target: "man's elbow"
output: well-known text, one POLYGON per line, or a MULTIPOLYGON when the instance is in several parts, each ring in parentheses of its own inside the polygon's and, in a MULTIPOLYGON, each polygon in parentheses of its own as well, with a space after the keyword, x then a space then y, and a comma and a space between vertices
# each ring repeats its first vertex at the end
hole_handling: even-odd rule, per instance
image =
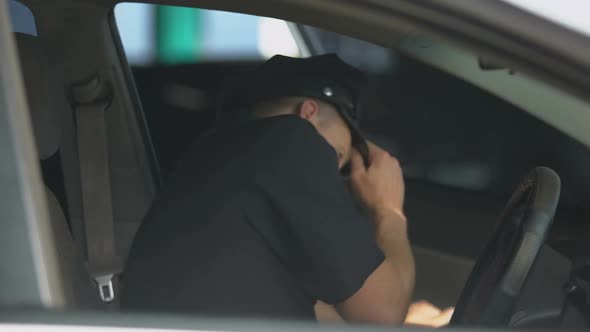
POLYGON ((353 295, 342 303, 338 305, 338 310, 347 321, 364 322, 387 324, 397 324, 401 325, 404 321, 412 296, 414 285, 414 270, 413 266, 398 266, 386 259, 367 279, 362 287, 353 295))

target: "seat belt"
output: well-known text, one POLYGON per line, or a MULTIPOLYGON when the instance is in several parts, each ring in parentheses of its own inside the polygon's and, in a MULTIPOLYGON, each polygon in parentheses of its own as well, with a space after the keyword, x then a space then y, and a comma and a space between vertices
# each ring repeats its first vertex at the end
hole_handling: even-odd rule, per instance
POLYGON ((116 254, 110 170, 105 114, 111 103, 113 91, 109 83, 103 81, 97 75, 86 81, 72 86, 70 91, 70 95, 75 114, 77 149, 79 159, 82 201, 82 215, 85 234, 87 265, 89 273, 98 285, 100 299, 107 304, 116 301, 116 278, 122 269, 122 261, 116 254))

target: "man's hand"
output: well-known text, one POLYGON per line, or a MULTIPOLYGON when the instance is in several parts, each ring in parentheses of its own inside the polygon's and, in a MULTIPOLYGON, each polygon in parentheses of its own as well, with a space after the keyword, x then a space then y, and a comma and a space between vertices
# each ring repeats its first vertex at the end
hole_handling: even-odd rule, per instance
MULTIPOLYGON (((401 168, 397 159, 391 156, 388 152, 369 142, 368 141, 369 151, 370 165, 367 169, 360 154, 354 149, 351 156, 350 173, 350 178, 353 191, 364 206, 375 216, 397 214, 401 219, 406 220, 403 211, 404 196, 405 190, 401 168)), ((373 220, 378 221, 383 219, 378 217, 373 220)))
POLYGON ((455 308, 449 308, 442 310, 426 301, 419 301, 411 304, 404 323, 405 325, 427 327, 434 327, 436 328, 448 325, 453 314, 455 308))
MULTIPOLYGON (((454 311, 453 307, 442 310, 429 302, 424 300, 415 302, 410 305, 409 310, 403 325, 417 327, 429 327, 438 328, 448 325, 454 311)), ((344 320, 333 306, 320 301, 318 301, 315 306, 315 312, 318 322, 323 323, 331 323, 344 322, 344 320)))

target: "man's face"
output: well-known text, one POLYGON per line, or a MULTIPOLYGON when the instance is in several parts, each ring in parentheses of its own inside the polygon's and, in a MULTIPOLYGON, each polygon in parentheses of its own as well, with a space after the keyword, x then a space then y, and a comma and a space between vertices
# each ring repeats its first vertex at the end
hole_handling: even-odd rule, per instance
POLYGON ((316 127, 318 131, 336 151, 338 158, 338 166, 340 170, 349 162, 352 148, 352 142, 350 130, 344 120, 339 115, 325 121, 320 121, 320 124, 316 127))
POLYGON ((334 149, 337 153, 339 170, 341 169, 349 162, 352 148, 352 139, 350 130, 344 119, 339 114, 335 107, 326 103, 311 99, 307 99, 298 105, 296 114, 312 123, 318 131, 334 149))

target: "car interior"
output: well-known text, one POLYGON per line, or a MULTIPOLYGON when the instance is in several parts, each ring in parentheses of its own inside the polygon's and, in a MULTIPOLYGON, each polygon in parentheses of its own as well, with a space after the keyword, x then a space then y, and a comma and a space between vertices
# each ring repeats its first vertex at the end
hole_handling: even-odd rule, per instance
MULTIPOLYGON (((510 313, 506 324, 514 327, 561 326, 569 298, 563 287, 576 271, 589 276, 590 209, 587 201, 590 191, 590 151, 583 143, 557 129, 543 111, 556 105, 569 108, 586 107, 557 92, 539 93, 550 89, 499 64, 491 63, 476 55, 422 36, 393 35, 391 45, 379 46, 342 34, 308 25, 286 22, 298 45, 300 56, 333 53, 370 74, 362 125, 366 135, 400 159, 407 183, 405 206, 417 267, 416 300, 425 299, 442 308, 456 305, 473 268, 497 226, 502 210, 523 178, 539 165, 552 169, 561 178, 561 194, 552 225, 510 313), (505 89, 509 84, 520 88, 505 89)), ((218 99, 227 79, 264 61, 265 57, 223 57, 173 63, 156 60, 142 64, 129 63, 115 7, 92 1, 70 1, 14 0, 10 3, 14 30, 42 172, 52 228, 60 256, 57 263, 64 276, 65 309, 117 311, 116 302, 103 301, 125 285, 124 262, 136 232, 166 177, 192 142, 216 125, 218 99), (88 220, 108 218, 96 211, 112 215, 112 224, 99 226, 88 220), (116 279, 96 283, 90 276, 117 275, 116 279), (108 201, 101 206, 94 195, 106 195, 108 201), (111 234, 112 239, 95 239, 93 234, 111 234), (102 181, 88 178, 92 172, 100 172, 102 181)))

